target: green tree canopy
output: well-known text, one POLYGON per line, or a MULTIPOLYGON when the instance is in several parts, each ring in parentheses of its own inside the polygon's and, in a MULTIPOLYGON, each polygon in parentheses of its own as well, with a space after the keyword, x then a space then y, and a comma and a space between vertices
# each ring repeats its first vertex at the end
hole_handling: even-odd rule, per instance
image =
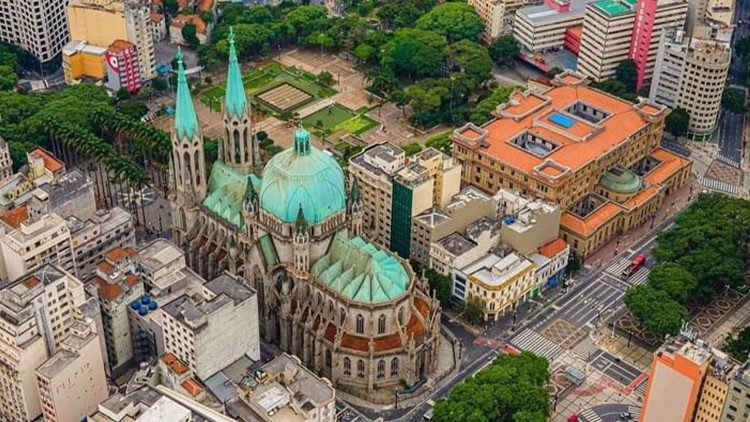
POLYGON ((200 43, 197 37, 197 30, 196 25, 191 22, 187 22, 181 30, 181 34, 186 43, 195 49, 200 43))
POLYGON ((745 96, 740 90, 730 87, 726 87, 722 94, 721 105, 725 108, 735 113, 745 113, 747 109, 745 98, 745 96))
POLYGON ((422 150, 422 146, 420 144, 416 143, 411 143, 409 144, 401 146, 404 151, 406 156, 410 156, 414 155, 422 150))
POLYGON ((750 352, 750 327, 745 327, 738 333, 737 337, 727 334, 723 350, 731 355, 732 357, 741 362, 746 361, 750 352))
POLYGON ((686 135, 689 127, 690 116, 686 110, 680 107, 677 107, 671 111, 665 120, 665 129, 670 133, 675 136, 681 137, 686 135))
POLYGON ((443 37, 433 32, 417 29, 398 29, 391 40, 384 45, 381 60, 383 66, 390 69, 398 76, 411 77, 427 77, 439 74, 446 54, 447 45, 443 37))
POLYGON ((480 17, 471 5, 464 3, 443 3, 421 17, 416 21, 416 28, 426 30, 433 31, 447 38, 449 42, 453 43, 464 39, 474 41, 478 41, 484 29, 484 24, 480 17))
POLYGON ((15 71, 11 66, 5 65, 0 65, 0 91, 7 91, 13 89, 18 82, 19 78, 15 71))
POLYGON ((303 5, 292 9, 288 14, 284 16, 282 23, 286 33, 290 38, 298 42, 314 32, 327 29, 330 24, 327 11, 324 6, 303 5))
POLYGON ((492 61, 486 48, 478 43, 467 40, 462 40, 450 45, 448 55, 450 60, 456 64, 467 76, 473 80, 475 84, 479 84, 491 77, 492 61))
POLYGON ((687 320, 687 313, 684 307, 670 298, 668 294, 662 291, 656 289, 650 285, 646 284, 633 287, 628 289, 624 297, 624 301, 626 305, 637 319, 642 323, 644 328, 650 332, 660 335, 669 334, 678 334, 683 322, 687 320))
POLYGON ((496 89, 490 95, 479 102, 471 115, 470 120, 477 125, 482 125, 491 119, 491 112, 495 110, 497 106, 507 101, 511 93, 519 88, 511 85, 507 85, 496 89))
POLYGON ((664 292, 673 300, 684 305, 692 292, 697 286, 698 282, 695 276, 680 266, 674 263, 663 263, 654 267, 649 274, 649 283, 653 288, 664 292))
POLYGON ((443 275, 432 269, 428 269, 425 274, 432 290, 434 290, 437 298, 443 306, 447 305, 452 295, 452 281, 451 277, 443 275))
POLYGON ((433 421, 438 422, 473 421, 489 421, 512 422, 528 421, 543 422, 549 415, 549 402, 547 386, 549 375, 549 364, 546 359, 524 351, 519 355, 508 355, 502 354, 490 365, 454 388, 446 399, 438 401, 435 406, 433 421))
POLYGON ((416 5, 409 1, 387 1, 377 10, 377 16, 386 28, 397 29, 407 27, 412 27, 424 12, 417 7, 416 5))
POLYGON ((516 57, 521 53, 521 46, 515 38, 511 35, 503 35, 498 38, 497 41, 490 45, 489 52, 492 59, 500 66, 512 66, 515 62, 516 57))
POLYGON ((620 62, 616 68, 615 75, 615 79, 622 83, 625 88, 629 92, 635 92, 636 86, 636 66, 635 62, 631 59, 625 59, 620 62))

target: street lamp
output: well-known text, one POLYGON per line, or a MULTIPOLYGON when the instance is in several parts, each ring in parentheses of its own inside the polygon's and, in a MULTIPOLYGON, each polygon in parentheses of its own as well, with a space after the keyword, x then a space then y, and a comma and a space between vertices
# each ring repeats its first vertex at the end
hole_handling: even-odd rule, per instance
POLYGON ((395 390, 395 400, 396 398, 395 405, 394 409, 398 409, 398 408, 399 391, 395 390))

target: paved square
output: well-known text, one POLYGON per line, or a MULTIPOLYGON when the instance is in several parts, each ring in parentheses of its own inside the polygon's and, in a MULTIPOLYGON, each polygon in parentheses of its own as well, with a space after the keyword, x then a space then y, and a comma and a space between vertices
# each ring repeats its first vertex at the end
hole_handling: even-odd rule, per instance
POLYGON ((302 104, 313 98, 312 95, 288 83, 283 83, 283 84, 276 86, 256 95, 257 99, 266 103, 274 108, 283 112, 292 110, 302 104))
POLYGON ((625 387, 629 386, 634 381, 641 375, 641 371, 637 368, 627 363, 605 351, 599 350, 593 354, 590 362, 592 366, 600 371, 605 375, 625 387))

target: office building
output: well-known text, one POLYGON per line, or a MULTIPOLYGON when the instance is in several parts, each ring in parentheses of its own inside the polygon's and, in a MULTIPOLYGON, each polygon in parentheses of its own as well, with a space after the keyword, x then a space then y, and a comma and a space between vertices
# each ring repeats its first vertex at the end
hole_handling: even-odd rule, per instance
POLYGON ((639 81, 650 80, 652 74, 661 32, 664 28, 684 25, 687 13, 687 2, 683 0, 641 0, 641 4, 634 0, 602 0, 593 2, 587 5, 584 17, 580 51, 578 58, 577 71, 597 81, 612 77, 619 63, 624 60, 630 58, 634 60, 639 71, 639 81), (635 16, 637 8, 644 8, 643 18, 636 22, 635 16), (637 22, 640 26, 640 33, 633 28, 637 22))
POLYGON ((492 248, 497 247, 502 222, 499 218, 483 217, 467 225, 465 234, 460 232, 454 232, 432 243, 430 250, 430 256, 429 267, 441 274, 450 276, 455 268, 462 268, 483 256, 492 248))
POLYGON ((71 328, 75 323, 79 307, 85 302, 83 284, 70 274, 50 265, 45 266, 25 275, 20 280, 4 285, 0 291, 0 371, 0 420, 17 422, 33 420, 42 414, 42 406, 39 397, 35 370, 60 349, 60 345, 70 332, 71 328))
POLYGON ((133 218, 131 214, 118 206, 108 210, 97 210, 89 220, 81 221, 73 217, 69 217, 66 222, 70 231, 75 263, 78 277, 85 280, 92 276, 96 267, 105 257, 106 252, 113 249, 133 246, 135 242, 135 234, 133 218))
POLYGON ((512 33, 514 24, 516 11, 525 6, 537 4, 541 4, 541 0, 469 0, 468 3, 472 5, 481 18, 484 24, 484 30, 482 39, 485 44, 492 44, 502 35, 512 33))
POLYGON ((30 219, 20 223, 18 229, 11 231, 0 239, 0 249, 2 253, 4 274, 9 280, 14 280, 47 264, 51 264, 59 267, 66 271, 75 274, 76 270, 70 231, 65 221, 58 214, 50 213, 35 219, 30 219))
POLYGON ((730 379, 720 419, 721 422, 738 422, 750 419, 750 359, 740 366, 730 379))
POLYGON ((97 409, 99 403, 107 398, 109 389, 104 369, 105 364, 99 344, 98 335, 92 322, 77 321, 70 329, 70 334, 61 342, 59 350, 36 370, 36 375, 44 420, 48 422, 81 421, 97 409))
POLYGON ((519 9, 516 13, 513 34, 524 49, 534 53, 549 50, 558 49, 564 46, 577 54, 580 38, 576 38, 576 28, 579 32, 582 26, 587 5, 595 0, 546 0, 543 5, 530 6, 519 9))
MULTIPOLYGON (((133 355, 133 342, 128 309, 132 302, 141 300, 144 296, 145 291, 143 282, 135 273, 135 263, 133 258, 137 251, 131 248, 115 248, 106 253, 103 260, 96 267, 95 275, 86 282, 87 291, 93 296, 97 296, 99 300, 108 360, 109 372, 114 377, 118 377, 131 366, 133 355)), ((151 301, 147 299, 145 305, 149 305, 151 301)))
POLYGON ((245 393, 227 402, 226 409, 227 414, 241 422, 276 422, 299 421, 336 422, 335 391, 329 379, 321 378, 304 366, 298 357, 284 353, 261 367, 260 372, 254 376, 252 386, 244 385, 239 390, 245 393))
POLYGON ((683 185, 690 171, 691 161, 659 147, 667 112, 665 107, 643 102, 635 105, 587 86, 585 78, 570 71, 555 76, 552 87, 541 93, 528 92, 514 92, 506 104, 500 105, 495 112, 496 118, 481 128, 469 123, 453 132, 453 158, 464 170, 462 180, 492 194, 501 188, 516 190, 520 195, 537 197, 561 207, 560 236, 583 256, 587 256, 615 237, 645 222, 655 214, 664 197, 683 185))
POLYGON ((0 3, 0 40, 21 47, 32 55, 39 66, 29 70, 46 75, 55 72, 60 66, 61 51, 69 39, 69 32, 65 12, 66 0, 5 0, 0 3))
POLYGON ((6 179, 0 183, 0 211, 6 212, 29 202, 33 196, 32 192, 37 188, 49 183, 62 176, 67 172, 63 163, 41 147, 39 147, 27 153, 27 165, 19 172, 6 179))
POLYGON ((241 356, 246 355, 255 360, 260 358, 258 323, 258 305, 255 291, 244 286, 240 279, 226 273, 203 285, 205 290, 192 297, 185 295, 163 306, 163 321, 164 339, 166 350, 185 362, 200 380, 205 380, 241 356))
MULTIPOLYGON (((71 47, 71 53, 78 51, 78 47, 82 41, 90 49, 95 48, 104 49, 105 53, 88 58, 89 62, 97 63, 100 56, 102 60, 101 64, 92 65, 97 71, 97 75, 84 75, 91 77, 97 77, 99 69, 104 70, 106 75, 106 58, 116 57, 124 51, 119 40, 130 43, 134 47, 137 57, 140 81, 148 80, 155 76, 155 57, 153 36, 151 30, 151 14, 149 2, 142 0, 71 0, 67 7, 68 21, 70 27, 71 47), (107 49, 113 50, 108 56, 107 49)), ((75 81, 81 72, 73 72, 74 67, 70 66, 66 70, 65 78, 68 83, 75 81)), ((65 59, 72 64, 74 54, 65 59)))
POLYGON ((688 129, 689 136, 701 140, 710 135, 715 130, 721 108, 721 98, 726 82, 732 54, 729 42, 715 39, 717 32, 706 26, 699 26, 694 31, 694 37, 690 37, 679 27, 665 29, 662 33, 656 61, 656 68, 651 85, 649 97, 651 101, 673 108, 679 107, 685 109, 690 117, 688 129))

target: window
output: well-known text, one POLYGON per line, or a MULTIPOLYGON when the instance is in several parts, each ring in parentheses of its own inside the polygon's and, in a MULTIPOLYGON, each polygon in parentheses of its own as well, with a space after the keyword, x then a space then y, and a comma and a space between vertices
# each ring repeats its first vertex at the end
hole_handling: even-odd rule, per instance
POLYGON ((365 366, 365 364, 363 360, 358 360, 357 365, 357 376, 360 378, 364 378, 365 366))
POLYGON ((404 323, 404 314, 403 307, 398 310, 398 321, 399 325, 403 325, 404 323))
POLYGON ((356 332, 360 334, 364 333, 364 320, 362 315, 358 314, 356 318, 356 332))
POLYGON ((386 378, 385 377, 386 364, 385 361, 381 359, 378 363, 377 368, 377 378, 380 379, 386 378))
POLYGON ((398 358, 394 358, 391 360, 390 375, 392 377, 397 376, 399 371, 399 363, 398 358))
POLYGON ((349 358, 344 358, 343 365, 343 371, 345 375, 351 375, 351 362, 349 358))
POLYGON ((381 314, 378 321, 378 334, 382 334, 385 333, 386 323, 386 318, 384 314, 381 314))

